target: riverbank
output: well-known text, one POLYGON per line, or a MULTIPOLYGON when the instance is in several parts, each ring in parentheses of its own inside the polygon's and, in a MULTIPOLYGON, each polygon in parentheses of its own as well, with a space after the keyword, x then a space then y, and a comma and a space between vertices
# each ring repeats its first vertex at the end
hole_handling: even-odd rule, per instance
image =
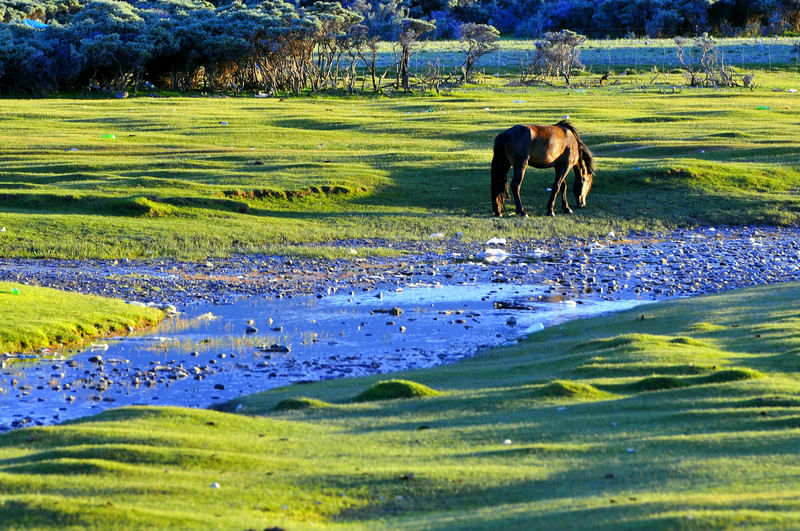
MULTIPOLYGON (((797 284, 785 284, 650 305, 606 317, 571 322, 544 331, 518 345, 491 351, 452 365, 391 375, 432 388, 428 397, 402 400, 355 400, 387 376, 341 379, 289 387, 232 402, 228 408, 248 415, 182 408, 123 408, 60 426, 19 430, 0 436, 0 519, 10 528, 125 527, 352 529, 642 528, 798 527, 800 508, 793 480, 797 475, 796 442, 800 409, 797 399, 797 284)), ((398 390, 425 388, 402 382, 398 390)))
POLYGON ((424 282, 454 285, 463 282, 485 280, 497 283, 544 284, 552 295, 570 299, 579 294, 594 294, 604 299, 633 298, 652 300, 719 292, 724 290, 800 279, 800 227, 701 227, 696 229, 657 233, 608 234, 602 238, 554 238, 537 241, 502 239, 503 243, 471 243, 443 235, 414 242, 352 240, 336 242, 335 247, 352 251, 351 260, 323 260, 251 255, 192 262, 169 260, 88 260, 0 259, 0 280, 30 284, 130 300, 179 306, 199 301, 212 302, 235 296, 265 295, 283 297, 305 294, 324 296, 345 291, 424 282), (396 258, 359 258, 359 251, 373 247, 389 248, 404 255, 396 258))
MULTIPOLYGON (((572 318, 616 311, 641 303, 800 279, 800 232, 789 228, 707 228, 663 234, 609 235, 599 240, 526 242, 497 240, 481 245, 438 239, 402 244, 403 259, 305 260, 253 256, 197 263, 158 261, 83 262, 3 260, 0 274, 28 282, 117 296, 143 303, 167 305, 180 313, 144 337, 104 339, 94 352, 60 349, 26 356, 31 363, 5 371, 1 381, 8 398, 0 403, 0 431, 33 424, 49 424, 131 404, 207 407, 261 391, 295 383, 386 373, 448 364, 572 318)), ((357 250, 375 242, 351 241, 341 245, 357 250)))
POLYGON ((0 281, 0 359, 4 368, 7 361, 14 359, 9 353, 24 351, 29 352, 36 350, 65 349, 72 348, 91 338, 109 334, 129 334, 140 328, 157 323, 164 317, 164 313, 158 308, 127 304, 120 301, 94 295, 87 295, 23 284, 0 281))

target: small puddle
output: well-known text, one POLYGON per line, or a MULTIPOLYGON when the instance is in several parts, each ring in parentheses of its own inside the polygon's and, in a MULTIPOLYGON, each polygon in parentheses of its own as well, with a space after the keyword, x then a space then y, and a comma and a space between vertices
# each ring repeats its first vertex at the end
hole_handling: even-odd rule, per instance
POLYGON ((390 291, 371 290, 326 296, 256 297, 230 299, 229 304, 195 304, 181 309, 182 315, 167 320, 149 335, 96 341, 94 346, 66 360, 45 359, 7 365, 0 374, 0 431, 28 425, 51 424, 96 413, 111 407, 138 404, 202 407, 286 384, 429 367, 468 357, 481 349, 506 344, 546 327, 571 319, 627 309, 643 302, 636 300, 605 301, 589 298, 573 300, 551 300, 542 286, 486 283, 469 283, 444 286, 418 285, 390 291), (248 324, 259 331, 247 331, 248 324))

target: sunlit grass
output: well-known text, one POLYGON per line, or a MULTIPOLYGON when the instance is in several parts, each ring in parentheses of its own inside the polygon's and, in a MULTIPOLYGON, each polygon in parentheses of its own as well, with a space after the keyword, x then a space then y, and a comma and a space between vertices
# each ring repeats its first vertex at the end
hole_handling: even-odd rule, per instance
POLYGON ((84 340, 108 333, 120 333, 127 334, 130 330, 158 322, 164 315, 160 309, 142 307, 107 298, 78 294, 8 282, 0 282, 0 352, 16 352, 49 347, 60 348, 72 346, 84 340))
POLYGON ((419 240, 438 232, 477 241, 499 234, 512 238, 585 237, 614 231, 659 230, 695 224, 795 224, 800 213, 797 124, 800 99, 786 89, 800 85, 800 75, 784 73, 770 77, 774 90, 685 89, 637 84, 628 76, 618 85, 577 89, 473 86, 443 96, 333 97, 275 99, 235 98, 135 98, 128 100, 4 100, 0 115, 5 123, 0 140, 0 226, 0 255, 68 258, 169 256, 194 259, 237 253, 263 253, 275 249, 303 253, 302 246, 348 239, 419 240), (533 218, 493 220, 489 200, 489 166, 494 135, 516 123, 553 123, 568 115, 598 157, 598 173, 586 209, 553 220, 543 217, 553 170, 528 170, 522 197, 533 218))

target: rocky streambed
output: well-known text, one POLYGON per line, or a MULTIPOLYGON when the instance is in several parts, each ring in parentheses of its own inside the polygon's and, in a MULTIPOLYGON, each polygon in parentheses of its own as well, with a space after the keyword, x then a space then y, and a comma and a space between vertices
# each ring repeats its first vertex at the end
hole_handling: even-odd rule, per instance
POLYGON ((39 352, 19 358, 6 352, 0 374, 0 431, 33 424, 54 423, 125 404, 151 404, 201 407, 289 383, 388 372, 452 362, 487 347, 504 344, 566 319, 622 309, 643 302, 715 292, 741 287, 800 279, 800 229, 752 228, 706 228, 665 234, 613 235, 585 241, 505 242, 499 237, 488 243, 472 244, 449 238, 402 244, 383 242, 340 242, 357 251, 369 245, 396 246, 409 253, 403 258, 325 261, 256 256, 216 259, 201 263, 118 261, 0 260, 0 279, 113 296, 134 301, 172 304, 179 312, 156 329, 130 338, 107 338, 80 352, 39 352))

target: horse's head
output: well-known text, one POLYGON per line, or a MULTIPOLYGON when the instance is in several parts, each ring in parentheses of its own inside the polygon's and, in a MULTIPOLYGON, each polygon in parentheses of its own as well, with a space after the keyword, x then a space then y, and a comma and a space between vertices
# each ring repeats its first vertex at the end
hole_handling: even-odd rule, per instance
POLYGON ((592 186, 593 178, 593 173, 589 167, 582 161, 580 161, 576 168, 575 174, 576 176, 573 187, 573 190, 578 209, 586 206, 586 198, 592 186))

